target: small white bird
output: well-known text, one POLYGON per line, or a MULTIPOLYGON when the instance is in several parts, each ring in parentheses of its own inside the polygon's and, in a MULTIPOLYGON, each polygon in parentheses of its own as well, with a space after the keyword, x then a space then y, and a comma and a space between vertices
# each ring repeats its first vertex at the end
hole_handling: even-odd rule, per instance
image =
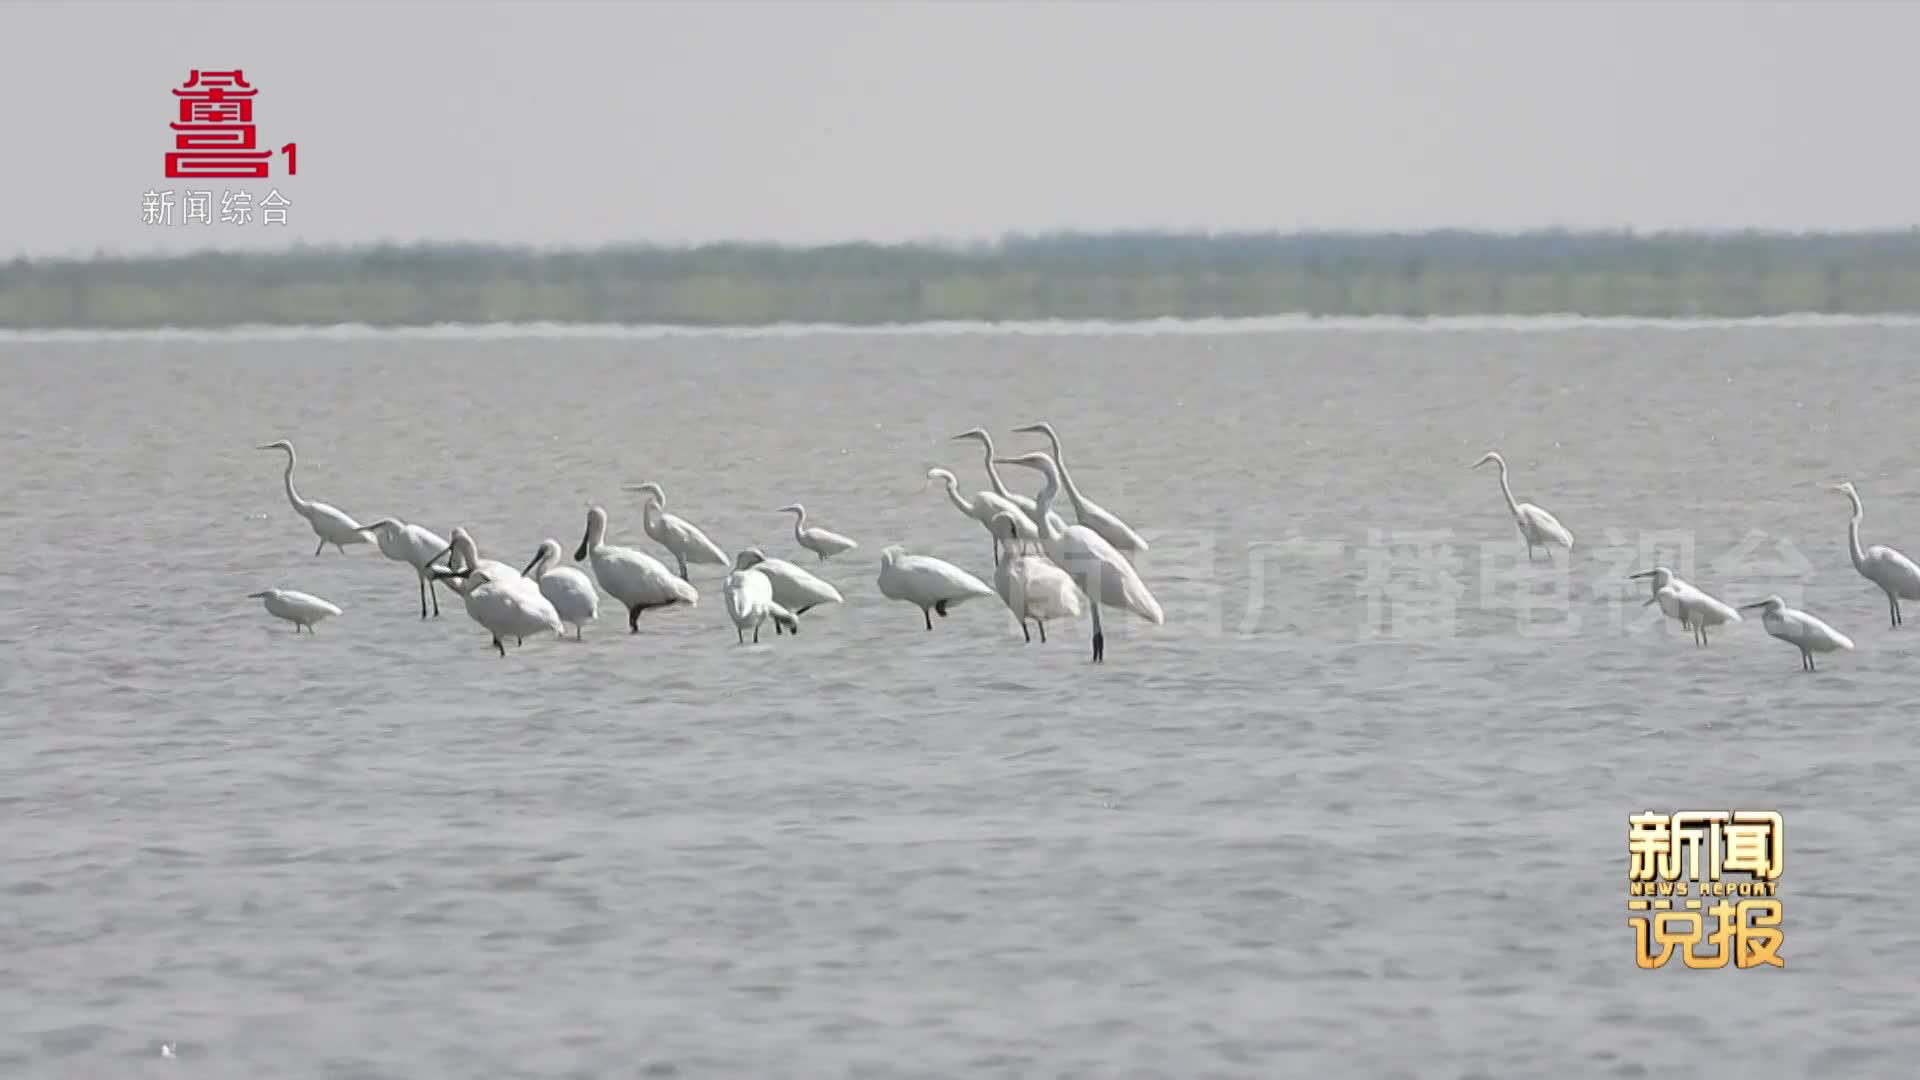
POLYGON ((1049 441, 1053 461, 1060 474, 1060 484, 1074 510, 1078 523, 1091 529, 1116 549, 1131 559, 1148 550, 1148 543, 1120 518, 1085 497, 1075 485, 1063 459, 1060 440, 1052 425, 1043 421, 1013 429, 1019 433, 1041 434, 1049 441))
POLYGON ((892 545, 882 550, 878 587, 884 598, 909 602, 921 608, 928 632, 933 629, 932 612, 946 618, 949 607, 976 597, 995 597, 994 590, 969 573, 950 563, 933 557, 910 554, 902 545, 892 545))
POLYGON ((1653 594, 1642 606, 1657 604, 1665 615, 1677 619, 1683 627, 1692 631, 1697 646, 1705 646, 1707 642, 1706 630, 1710 627, 1743 620, 1736 609, 1683 580, 1666 567, 1656 567, 1651 570, 1630 575, 1630 579, 1650 578, 1653 594))
POLYGON ((307 500, 300 496, 294 487, 293 476, 297 461, 293 445, 285 439, 255 448, 262 450, 284 450, 288 458, 283 480, 286 496, 295 511, 307 520, 319 540, 314 555, 319 556, 328 544, 332 544, 344 554, 346 545, 367 543, 368 539, 361 527, 350 515, 327 503, 307 500))
POLYGON ((544 631, 563 637, 564 627, 558 614, 535 583, 515 571, 499 577, 485 568, 466 572, 435 568, 435 577, 463 596, 468 615, 491 633, 491 643, 503 659, 506 654, 503 638, 512 637, 519 641, 544 631))
POLYGON ((383 555, 392 560, 404 563, 413 568, 419 580, 422 619, 428 618, 428 598, 432 597, 432 615, 439 616, 437 593, 433 590, 431 567, 440 555, 451 550, 448 541, 421 526, 386 517, 364 527, 362 531, 372 535, 383 555))
POLYGON ((688 580, 688 563, 694 563, 727 566, 729 561, 728 555, 703 532, 679 516, 666 512, 666 497, 659 483, 646 483, 626 486, 625 490, 651 495, 643 504, 643 531, 677 558, 680 579, 688 580))
POLYGON ((753 643, 758 644, 761 625, 770 618, 774 621, 777 637, 783 629, 798 634, 798 624, 793 614, 774 600, 772 581, 755 566, 751 552, 742 552, 736 558, 733 571, 726 578, 723 585, 725 607, 736 629, 738 641, 745 645, 745 631, 753 630, 753 643))
POLYGON ((521 574, 536 583, 540 592, 554 608, 562 621, 573 626, 577 640, 581 640, 583 623, 598 619, 598 592, 586 574, 576 568, 561 565, 562 549, 557 539, 545 539, 521 574))
POLYGON ((1079 617, 1085 611, 1085 598, 1070 577, 1042 554, 1028 550, 1034 542, 1018 540, 1016 524, 1011 516, 1001 512, 994 519, 995 528, 1004 538, 1005 547, 995 571, 995 589, 1019 622, 1025 638, 1030 645, 1033 637, 1026 624, 1030 617, 1038 627, 1041 643, 1046 643, 1045 619, 1071 619, 1079 617))
POLYGON ((1509 484, 1507 463, 1499 453, 1490 451, 1472 467, 1476 468, 1489 462, 1498 463, 1501 489, 1523 539, 1526 543, 1530 561, 1534 561, 1534 547, 1546 548, 1551 562, 1551 546, 1557 544, 1564 547, 1571 553, 1573 546, 1573 535, 1549 512, 1534 504, 1517 502, 1509 484))
POLYGON ((1848 496, 1853 507, 1849 528, 1849 546, 1852 563, 1858 572, 1883 590, 1888 600, 1891 627, 1898 628, 1903 622, 1899 601, 1903 599, 1920 599, 1920 567, 1899 551, 1883 545, 1874 545, 1863 550, 1859 534, 1863 515, 1862 502, 1853 484, 1846 482, 1833 487, 1848 496))
POLYGON ((794 532, 795 540, 802 547, 815 553, 822 562, 835 556, 859 547, 855 541, 845 536, 822 528, 805 526, 806 510, 801 503, 793 503, 778 509, 777 513, 795 513, 794 532))
POLYGON ((1774 595, 1757 602, 1740 606, 1741 610, 1764 609, 1762 620, 1763 626, 1769 634, 1798 648, 1801 653, 1804 671, 1816 671, 1812 654, 1853 649, 1852 640, 1818 618, 1799 610, 1789 608, 1781 597, 1774 595))
POLYGON ((303 626, 312 634, 316 623, 328 617, 342 614, 342 609, 328 601, 304 592, 274 588, 247 595, 251 599, 262 599, 266 611, 273 616, 294 623, 296 635, 303 626))
POLYGON ((788 560, 767 557, 759 547, 751 547, 741 554, 750 560, 744 564, 763 573, 771 583, 775 602, 789 610, 797 617, 819 605, 843 603, 843 598, 837 587, 788 560))
POLYGON ((1134 567, 1119 550, 1089 526, 1077 524, 1063 529, 1061 520, 1049 510, 1061 488, 1059 471, 1050 456, 1040 451, 1018 457, 1001 459, 1002 464, 1020 465, 1040 471, 1047 481, 1037 498, 1046 526, 1040 541, 1049 558, 1068 575, 1087 598, 1092 620, 1092 662, 1099 663, 1104 661, 1104 636, 1101 618, 1102 605, 1126 610, 1156 625, 1164 625, 1164 612, 1134 567))
POLYGON ((573 556, 575 562, 590 559, 595 578, 601 587, 628 611, 630 632, 638 633, 637 620, 644 611, 679 604, 697 606, 698 592, 686 579, 676 576, 660 561, 638 550, 606 544, 607 514, 603 508, 594 505, 589 511, 585 536, 573 556))

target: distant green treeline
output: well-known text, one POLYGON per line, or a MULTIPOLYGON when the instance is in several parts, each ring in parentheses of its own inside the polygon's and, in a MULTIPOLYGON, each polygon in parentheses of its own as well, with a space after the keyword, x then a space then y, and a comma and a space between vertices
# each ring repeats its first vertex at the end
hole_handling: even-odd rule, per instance
POLYGON ((0 266, 0 328, 138 327, 361 323, 384 326, 517 321, 746 326, 785 322, 867 324, 954 320, 1134 320, 1166 317, 1535 315, 1744 317, 1800 313, 1920 313, 1920 230, 1859 234, 1541 232, 1502 234, 1450 231, 1409 234, 1062 234, 1014 237, 979 247, 851 244, 805 248, 737 243, 673 249, 632 247, 565 253, 466 245, 295 250, 270 254, 215 253, 176 258, 15 261, 0 266))

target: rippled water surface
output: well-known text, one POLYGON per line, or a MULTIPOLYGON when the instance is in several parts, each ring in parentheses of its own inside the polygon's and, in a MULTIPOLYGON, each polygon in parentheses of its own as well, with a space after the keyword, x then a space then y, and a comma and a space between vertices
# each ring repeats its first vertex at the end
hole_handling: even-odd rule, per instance
POLYGON ((1866 538, 1920 552, 1913 327, 1848 326, 1137 334, 2 341, 0 758, 0 1073, 9 1076, 1641 1076, 1678 1067, 1760 1075, 1903 1076, 1920 1046, 1920 937, 1898 917, 1920 880, 1911 858, 1920 623, 1890 631, 1883 599, 1847 563, 1845 478, 1866 497, 1866 538), (521 565, 550 534, 572 553, 591 502, 610 510, 613 540, 648 547, 628 484, 651 478, 718 542, 801 559, 777 506, 796 499, 862 548, 821 568, 847 600, 807 615, 802 636, 737 647, 712 568, 697 568, 698 608, 646 615, 633 636, 611 602, 581 643, 531 640, 502 660, 455 600, 423 624, 411 573, 367 546, 321 554, 280 493, 280 457, 253 447, 284 436, 299 446, 301 491, 356 513, 472 530, 484 554, 521 565), (1090 665, 1084 621, 1030 646, 993 602, 963 604, 928 634, 916 609, 877 596, 877 552, 896 541, 992 577, 988 535, 920 483, 937 463, 986 488, 978 450, 948 436, 984 424, 1011 450, 1038 446, 1013 425, 1052 420, 1080 486, 1153 543, 1140 567, 1168 612, 1164 628, 1114 618, 1105 666, 1090 665), (1785 971, 1638 971, 1625 912, 1625 816, 1643 809, 1779 808, 1788 818, 1785 971), (1696 649, 1623 578, 1658 558, 1730 601, 1779 592, 1855 637, 1814 675, 1751 621, 1696 649), (1490 447, 1508 454, 1518 495, 1554 510, 1578 538, 1571 562, 1527 564, 1490 470, 1467 467, 1490 447), (297 638, 244 595, 274 585, 320 593, 346 613, 297 638))

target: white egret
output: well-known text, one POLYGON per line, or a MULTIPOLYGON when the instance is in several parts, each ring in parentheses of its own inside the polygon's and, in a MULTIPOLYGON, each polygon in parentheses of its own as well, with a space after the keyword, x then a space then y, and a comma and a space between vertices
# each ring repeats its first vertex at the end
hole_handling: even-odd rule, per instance
POLYGON ((1000 463, 1025 466, 1040 471, 1047 480, 1037 499, 1046 527, 1039 540, 1050 559, 1073 579, 1089 601, 1093 629, 1092 638, 1093 661, 1098 663, 1104 660, 1104 637, 1101 618, 1102 604, 1126 610, 1158 626, 1164 623, 1164 612, 1131 563, 1108 541, 1089 526, 1077 524, 1062 529, 1060 519, 1049 511, 1061 488, 1059 470, 1050 456, 1039 451, 1017 457, 1000 459, 1000 463))
POLYGON ((294 486, 293 476, 297 462, 295 449, 288 440, 281 440, 255 448, 262 450, 283 449, 288 457, 283 480, 286 495, 294 510, 307 520, 319 540, 315 553, 316 557, 321 554, 325 546, 332 544, 344 554, 346 545, 368 543, 368 538, 361 530, 361 526, 349 515, 328 503, 306 500, 300 496, 294 486))
POLYGON ((922 610, 927 630, 933 630, 932 612, 946 618, 950 607, 976 597, 995 597, 994 590, 966 571, 945 561, 929 556, 911 554, 902 545, 892 545, 882 550, 878 587, 885 598, 913 603, 922 610))
POLYGON ((759 547, 751 547, 740 553, 749 560, 743 565, 761 571, 771 582, 774 601, 797 617, 822 604, 838 604, 844 601, 837 587, 788 560, 767 557, 759 547))
POLYGON ((591 558, 591 565, 600 586, 628 610, 630 632, 638 633, 637 620, 645 610, 681 604, 697 606, 698 592, 686 579, 677 577, 660 561, 638 550, 606 544, 607 514, 603 508, 596 506, 589 510, 585 536, 573 556, 576 562, 591 558))
POLYGON ((434 576, 462 595, 468 615, 491 634, 491 643, 504 659, 506 653, 503 638, 512 637, 522 644, 525 637, 546 631, 558 636, 564 636, 564 626, 559 615, 534 582, 516 572, 497 577, 492 570, 478 569, 465 572, 435 567, 434 576))
POLYGON ((1000 550, 999 538, 993 531, 992 520, 995 515, 1004 512, 1012 513, 1020 536, 1024 539, 1037 539, 1039 534, 1034 522, 1012 502, 991 491, 978 491, 971 500, 961 495, 956 475, 943 468, 931 468, 927 472, 922 488, 934 481, 943 481, 950 502, 963 514, 979 522, 988 532, 993 545, 993 557, 997 566, 1000 550))
POLYGON ((432 597, 432 615, 439 616, 437 596, 432 584, 431 564, 451 549, 447 540, 421 526, 390 518, 385 518, 363 527, 363 531, 372 535, 383 555, 392 560, 404 563, 413 568, 419 580, 422 619, 428 618, 428 598, 432 597))
POLYGON ((1010 502, 1030 518, 1036 518, 1039 512, 1037 504, 1033 498, 1013 492, 1004 482, 994 462, 996 455, 990 434, 983 428, 975 428, 952 437, 952 441, 978 441, 983 447, 984 467, 994 493, 1010 502))
POLYGON ((539 591, 552 605, 563 622, 574 626, 577 640, 581 640, 584 622, 597 620, 599 592, 583 571, 562 564, 562 547, 556 539, 546 538, 521 574, 537 584, 539 591))
POLYGON ((1799 610, 1789 608, 1781 597, 1774 595, 1757 602, 1740 606, 1741 610, 1764 609, 1762 624, 1769 634, 1798 648, 1802 654, 1803 670, 1815 671, 1813 654, 1853 649, 1852 640, 1818 618, 1799 610))
POLYGON ((795 540, 802 547, 815 553, 821 562, 858 547, 857 542, 845 536, 822 528, 806 526, 806 510, 801 503, 793 503, 778 509, 776 513, 795 513, 794 532, 795 540))
POLYGON ((725 566, 730 562, 727 554, 704 533, 681 517, 666 512, 666 497, 659 483, 646 483, 626 486, 625 490, 651 495, 643 504, 643 531, 676 557, 680 578, 688 581, 688 562, 725 566))
POLYGON ((1630 575, 1630 579, 1650 578, 1653 594, 1642 606, 1658 604, 1663 613, 1678 620, 1683 628, 1690 629, 1698 646, 1707 645, 1706 631, 1710 627, 1743 620, 1736 609, 1683 580, 1666 567, 1658 566, 1651 570, 1630 575))
POLYGON ((1018 540, 1015 520, 1004 512, 995 516, 994 527, 1005 540, 1006 548, 995 571, 995 589, 1019 622, 1025 639, 1030 645, 1032 636, 1026 625, 1029 617, 1036 623, 1042 644, 1046 642, 1045 619, 1070 619, 1079 617, 1085 610, 1085 597, 1066 573, 1040 553, 1027 550, 1034 542, 1018 540))
POLYGON ((1888 599, 1890 623, 1894 629, 1902 625, 1903 619, 1899 604, 1900 599, 1920 599, 1920 567, 1899 551, 1883 545, 1876 545, 1863 549, 1860 538, 1860 525, 1863 519, 1863 505, 1851 481, 1832 486, 1849 497, 1853 508, 1849 528, 1849 548, 1853 565, 1860 574, 1882 589, 1888 599))
POLYGON ((1476 468, 1489 462, 1497 463, 1499 467, 1500 487, 1522 537, 1526 543, 1530 561, 1534 561, 1535 546, 1546 548, 1551 562, 1551 545, 1556 544, 1563 546, 1571 553, 1573 546, 1573 535, 1550 513, 1537 505, 1516 501, 1509 483, 1507 463, 1499 453, 1490 451, 1472 467, 1476 468))
POLYGON ((1078 523, 1091 529, 1116 549, 1132 557, 1149 550, 1148 543, 1120 518, 1083 496, 1074 483, 1064 463, 1060 441, 1052 426, 1044 421, 1015 428, 1016 433, 1042 434, 1050 444, 1051 456, 1060 477, 1059 482, 1074 510, 1078 523))
POLYGON ((775 602, 772 582, 755 564, 751 550, 736 555, 733 572, 728 575, 723 584, 724 603, 729 616, 736 627, 737 639, 744 645, 746 630, 752 629, 754 643, 758 644, 761 624, 770 619, 775 623, 777 637, 783 628, 795 634, 799 632, 797 620, 786 608, 775 602))
POLYGON ((275 617, 294 623, 296 635, 303 626, 312 634, 316 623, 327 617, 342 614, 342 609, 328 601, 304 592, 275 588, 247 595, 251 599, 262 599, 267 612, 275 617))

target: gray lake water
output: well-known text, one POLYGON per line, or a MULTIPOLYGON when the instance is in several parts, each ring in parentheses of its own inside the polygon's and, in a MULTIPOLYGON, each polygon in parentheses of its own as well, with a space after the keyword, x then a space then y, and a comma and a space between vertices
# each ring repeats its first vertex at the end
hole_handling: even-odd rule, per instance
POLYGON ((1848 564, 1842 478, 1860 485, 1867 539, 1920 552, 1911 326, 1173 333, 0 341, 1 396, 0 759, 0 1074, 12 1077, 1105 1076, 1641 1076, 1677 1068, 1778 1076, 1904 1076, 1920 1046, 1920 933, 1897 917, 1920 886, 1912 813, 1920 626, 1889 630, 1884 598, 1848 564), (697 608, 646 614, 634 636, 611 601, 580 643, 533 639, 501 659, 455 599, 423 624, 411 571, 365 546, 322 554, 282 496, 277 437, 295 442, 306 497, 476 535, 483 554, 521 565, 550 534, 571 554, 591 502, 610 510, 611 540, 653 550, 626 484, 651 479, 718 542, 802 560, 778 506, 795 499, 862 548, 821 568, 847 602, 808 614, 802 635, 740 648, 719 599, 720 569, 696 568, 697 608), (1112 617, 1105 665, 1090 665, 1085 621, 1030 647, 995 601, 963 604, 928 634, 916 609, 877 595, 878 550, 898 542, 991 577, 989 536, 921 482, 937 463, 986 488, 978 450, 947 437, 980 424, 1012 451, 1041 445, 1012 426, 1054 422, 1079 486, 1149 538, 1140 567, 1168 613, 1163 627, 1112 617), (1642 810, 1774 809, 1787 818, 1784 970, 1638 970, 1626 912, 1626 816, 1642 810), (1753 619, 1697 650, 1624 576, 1658 560, 1735 603, 1779 592, 1855 638, 1811 675, 1753 619), (1519 495, 1559 514, 1577 545, 1530 567, 1482 452, 1501 449, 1519 495), (346 609, 309 638, 243 597, 273 585, 316 592, 346 609))

